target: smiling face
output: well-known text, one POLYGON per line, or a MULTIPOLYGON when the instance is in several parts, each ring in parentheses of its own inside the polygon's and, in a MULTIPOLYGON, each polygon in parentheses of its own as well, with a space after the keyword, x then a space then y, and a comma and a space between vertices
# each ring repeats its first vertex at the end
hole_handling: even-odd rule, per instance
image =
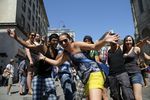
POLYGON ((59 43, 65 50, 70 44, 69 36, 64 34, 62 35, 60 35, 59 38, 59 43))
POLYGON ((131 48, 133 45, 133 41, 132 37, 127 37, 125 40, 125 44, 127 48, 131 48))
POLYGON ((55 48, 57 47, 58 43, 58 39, 56 38, 52 38, 49 42, 51 45, 52 46, 55 48))

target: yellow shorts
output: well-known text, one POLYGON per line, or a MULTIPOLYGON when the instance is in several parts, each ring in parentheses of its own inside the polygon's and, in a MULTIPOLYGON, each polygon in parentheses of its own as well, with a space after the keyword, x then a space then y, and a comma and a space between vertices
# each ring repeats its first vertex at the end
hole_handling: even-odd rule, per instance
POLYGON ((101 72, 93 72, 91 73, 89 78, 85 86, 85 92, 86 96, 87 96, 90 89, 103 89, 104 88, 105 78, 104 80, 105 76, 104 73, 100 71, 101 72))

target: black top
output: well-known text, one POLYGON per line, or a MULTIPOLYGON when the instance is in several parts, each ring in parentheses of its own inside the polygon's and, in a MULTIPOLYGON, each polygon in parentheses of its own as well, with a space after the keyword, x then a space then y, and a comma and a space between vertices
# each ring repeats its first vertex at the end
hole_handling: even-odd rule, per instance
POLYGON ((113 53, 110 49, 108 52, 108 63, 110 67, 108 68, 110 68, 110 72, 109 75, 116 75, 120 74, 124 72, 126 72, 124 64, 123 52, 120 47, 114 52, 113 53))
MULTIPOLYGON (((35 63, 35 75, 46 76, 51 75, 52 69, 53 66, 46 62, 42 60, 38 61, 35 63)), ((54 52, 54 57, 51 56, 50 51, 49 49, 48 49, 45 55, 43 55, 51 59, 55 59, 57 55, 57 53, 55 53, 54 52)), ((56 49, 55 49, 55 52, 58 50, 56 49)))
POLYGON ((138 55, 134 52, 134 48, 131 53, 126 56, 124 56, 125 60, 125 67, 128 73, 136 73, 141 72, 140 68, 137 63, 138 59, 138 55))

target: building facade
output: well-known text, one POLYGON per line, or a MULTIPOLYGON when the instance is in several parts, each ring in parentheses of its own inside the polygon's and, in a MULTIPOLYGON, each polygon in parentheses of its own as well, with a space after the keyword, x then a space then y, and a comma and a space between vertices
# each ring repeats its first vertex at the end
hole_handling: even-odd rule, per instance
POLYGON ((141 39, 147 36, 150 36, 150 0, 130 0, 131 4, 131 6, 133 17, 135 29, 135 36, 137 40, 141 39))
MULTIPOLYGON (((140 41, 139 40, 144 38, 148 36, 150 37, 150 0, 130 0, 132 12, 134 22, 135 32, 135 37, 136 41, 140 41)), ((150 54, 150 46, 147 44, 145 44, 142 49, 145 53, 146 52, 149 56, 150 54)))
POLYGON ((16 31, 17 35, 23 38, 24 39, 26 39, 28 35, 28 33, 33 32, 40 33, 38 34, 44 35, 44 34, 46 35, 48 31, 48 25, 49 27, 48 19, 46 13, 46 11, 44 5, 43 0, 0 0, 0 13, 1 11, 0 18, 0 64, 1 66, 5 66, 9 61, 10 58, 14 58, 17 56, 24 56, 24 52, 23 47, 19 44, 13 39, 10 38, 7 34, 7 29, 9 28, 13 30, 14 28, 16 31))

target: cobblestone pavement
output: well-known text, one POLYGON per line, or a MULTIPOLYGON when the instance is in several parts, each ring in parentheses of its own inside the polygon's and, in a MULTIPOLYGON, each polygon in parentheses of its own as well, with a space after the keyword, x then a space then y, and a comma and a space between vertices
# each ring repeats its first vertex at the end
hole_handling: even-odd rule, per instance
MULTIPOLYGON (((14 84, 11 91, 12 95, 10 96, 6 95, 6 87, 0 87, 0 100, 32 100, 32 99, 31 95, 27 95, 21 96, 18 94, 18 84, 14 84)), ((58 81, 56 81, 56 88, 58 100, 64 100, 64 97, 63 92, 60 85, 58 81)), ((149 94, 150 90, 150 86, 146 88, 144 86, 143 89, 143 100, 150 100, 150 92, 149 94)), ((112 100, 111 98, 110 100, 112 100)))

